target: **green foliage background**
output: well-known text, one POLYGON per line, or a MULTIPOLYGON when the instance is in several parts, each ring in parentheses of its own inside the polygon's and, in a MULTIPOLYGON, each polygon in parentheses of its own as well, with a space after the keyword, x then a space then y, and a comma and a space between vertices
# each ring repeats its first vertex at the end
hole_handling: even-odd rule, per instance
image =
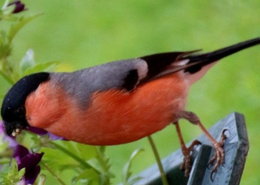
MULTIPOLYGON (((57 60, 62 61, 58 67, 58 71, 70 71, 115 60, 135 57, 153 53, 168 51, 202 49, 208 51, 254 37, 260 36, 260 0, 223 0, 217 1, 195 0, 163 0, 159 1, 141 0, 130 0, 126 1, 112 0, 40 0, 36 1, 30 0, 24 0, 29 10, 29 14, 43 12, 43 15, 36 19, 23 29, 16 38, 14 48, 14 55, 12 60, 20 60, 28 48, 33 48, 36 54, 36 61, 41 62, 57 60)), ((199 82, 191 90, 187 109, 197 113, 208 127, 231 112, 236 111, 245 114, 250 142, 250 150, 241 184, 248 185, 260 184, 260 177, 258 173, 260 169, 260 144, 259 140, 260 120, 260 50, 258 46, 225 59, 217 65, 199 82)), ((107 147, 107 152, 111 159, 112 167, 116 175, 113 184, 121 181, 119 173, 133 150, 140 147, 146 148, 135 160, 133 166, 134 172, 138 172, 155 162, 146 138, 139 141, 124 145, 107 147)), ((174 127, 169 126, 165 129, 154 136, 162 158, 179 147, 174 127)), ((184 137, 188 141, 200 134, 200 130, 187 122, 182 122, 184 137)), ((0 91, 1 98, 9 88, 4 79, 0 79, 1 86, 0 91)), ((65 179, 70 175, 62 173, 61 177, 65 179)), ((53 180, 49 180, 50 185, 53 180)), ((62 160, 62 156, 58 157, 62 160)))

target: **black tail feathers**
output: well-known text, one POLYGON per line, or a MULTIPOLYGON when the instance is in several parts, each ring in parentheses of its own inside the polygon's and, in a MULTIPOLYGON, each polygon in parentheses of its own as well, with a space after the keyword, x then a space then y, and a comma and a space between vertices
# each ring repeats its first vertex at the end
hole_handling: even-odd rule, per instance
POLYGON ((252 39, 235 44, 221 49, 206 53, 200 54, 195 54, 184 57, 187 59, 189 59, 189 64, 196 63, 198 64, 192 65, 192 66, 185 69, 185 73, 186 72, 194 73, 198 71, 204 66, 208 64, 212 63, 225 57, 233 54, 244 49, 260 44, 260 37, 257 38, 253 39, 252 39))

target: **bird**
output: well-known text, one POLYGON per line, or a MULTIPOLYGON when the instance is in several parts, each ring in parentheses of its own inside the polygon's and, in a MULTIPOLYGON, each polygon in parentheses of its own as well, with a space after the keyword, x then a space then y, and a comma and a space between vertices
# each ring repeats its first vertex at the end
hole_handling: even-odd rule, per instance
POLYGON ((195 113, 185 109, 190 87, 206 74, 208 70, 223 58, 250 47, 260 44, 260 37, 258 37, 210 52, 202 53, 201 50, 166 52, 123 60, 110 62, 96 66, 71 72, 42 72, 31 74, 22 78, 12 86, 5 96, 1 109, 1 114, 7 134, 15 136, 22 130, 32 127, 40 128, 68 140, 91 145, 117 145, 132 142, 152 134, 161 130, 170 124, 175 124, 184 157, 185 174, 189 172, 190 164, 190 153, 193 147, 200 142, 195 140, 189 148, 185 145, 179 125, 179 119, 185 119, 199 127, 212 143, 216 153, 212 159, 215 164, 213 169, 216 170, 219 165, 223 163, 224 157, 223 147, 225 136, 219 141, 212 137, 195 113))

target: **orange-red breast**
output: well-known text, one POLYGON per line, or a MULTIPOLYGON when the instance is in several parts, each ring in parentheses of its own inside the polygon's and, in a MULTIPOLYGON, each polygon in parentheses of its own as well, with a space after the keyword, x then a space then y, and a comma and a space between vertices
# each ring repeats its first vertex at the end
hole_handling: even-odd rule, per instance
POLYGON ((181 118, 186 116, 181 115, 185 109, 186 99, 190 86, 199 79, 220 59, 246 48, 256 45, 260 43, 260 38, 256 38, 208 53, 199 53, 196 51, 161 53, 132 59, 113 62, 69 73, 47 73, 43 72, 26 76, 17 82, 9 91, 5 97, 2 107, 1 114, 4 121, 7 134, 11 134, 21 129, 31 126, 41 128, 54 134, 77 142, 95 145, 112 145, 131 142, 152 134, 162 129, 172 122, 176 122, 181 118))

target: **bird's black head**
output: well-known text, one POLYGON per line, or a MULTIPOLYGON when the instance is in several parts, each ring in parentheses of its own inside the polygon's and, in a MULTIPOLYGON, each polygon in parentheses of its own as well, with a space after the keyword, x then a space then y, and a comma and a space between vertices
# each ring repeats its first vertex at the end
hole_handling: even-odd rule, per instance
POLYGON ((4 98, 1 110, 1 115, 4 122, 5 130, 8 135, 14 135, 22 129, 27 127, 28 125, 26 118, 25 102, 28 95, 35 90, 36 90, 39 85, 43 82, 49 80, 49 73, 42 72, 26 76, 19 80, 9 91, 4 98))

